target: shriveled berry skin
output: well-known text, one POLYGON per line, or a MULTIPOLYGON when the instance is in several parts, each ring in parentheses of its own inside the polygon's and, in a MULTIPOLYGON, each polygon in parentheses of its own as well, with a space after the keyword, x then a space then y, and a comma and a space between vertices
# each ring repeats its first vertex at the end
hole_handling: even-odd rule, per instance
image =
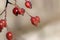
POLYGON ((38 26, 38 23, 40 23, 40 19, 37 15, 36 17, 31 17, 31 23, 36 26, 38 26))
POLYGON ((20 8, 19 10, 19 14, 22 15, 24 15, 25 11, 25 9, 24 8, 20 8))
POLYGON ((12 40, 13 36, 14 35, 10 32, 8 32, 6 33, 6 37, 8 40, 12 40))
POLYGON ((32 5, 30 1, 26 1, 25 4, 26 7, 30 9, 32 8, 32 5))
POLYGON ((13 14, 16 16, 18 16, 18 9, 19 11, 18 7, 14 7, 16 8, 13 8, 13 14))

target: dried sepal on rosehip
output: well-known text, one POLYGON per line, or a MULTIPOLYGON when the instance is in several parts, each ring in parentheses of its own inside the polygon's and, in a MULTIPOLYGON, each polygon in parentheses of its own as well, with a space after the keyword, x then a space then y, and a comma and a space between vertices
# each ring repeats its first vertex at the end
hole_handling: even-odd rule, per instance
POLYGON ((26 1, 25 4, 26 7, 30 9, 32 8, 32 5, 30 1, 26 1))
POLYGON ((8 40, 12 40, 13 36, 12 32, 8 32, 6 33, 6 37, 8 40))
POLYGON ((36 26, 38 26, 39 22, 40 24, 40 20, 39 16, 34 16, 36 17, 31 17, 31 23, 36 26))

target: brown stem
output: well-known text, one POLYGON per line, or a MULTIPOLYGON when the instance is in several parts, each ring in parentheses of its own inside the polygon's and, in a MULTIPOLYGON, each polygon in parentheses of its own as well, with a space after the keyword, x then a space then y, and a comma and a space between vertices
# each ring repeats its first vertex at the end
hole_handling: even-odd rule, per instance
POLYGON ((17 5, 16 2, 18 1, 15 0, 15 5, 17 5))
POLYGON ((0 15, 0 16, 5 12, 5 8, 0 15))
POLYGON ((31 17, 32 17, 26 10, 25 12, 31 17))
POLYGON ((5 9, 5 21, 7 16, 7 10, 6 12, 7 6, 5 9))
POLYGON ((16 5, 10 2, 8 3, 14 6, 16 5))

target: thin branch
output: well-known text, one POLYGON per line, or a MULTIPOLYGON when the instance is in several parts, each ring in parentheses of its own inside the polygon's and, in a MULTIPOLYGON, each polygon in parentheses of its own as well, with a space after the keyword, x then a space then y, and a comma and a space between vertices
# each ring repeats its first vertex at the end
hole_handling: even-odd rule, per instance
POLYGON ((15 0, 15 5, 17 5, 17 2, 16 4, 17 0, 15 0))
POLYGON ((8 3, 15 6, 15 4, 14 4, 10 2, 8 3))
POLYGON ((0 15, 0 16, 5 12, 5 8, 0 15))
POLYGON ((5 19, 6 21, 7 13, 6 8, 5 10, 5 19))
POLYGON ((33 17, 26 11, 25 11, 27 14, 28 15, 31 17, 33 17))
POLYGON ((11 4, 13 3, 9 2, 7 3, 11 4))

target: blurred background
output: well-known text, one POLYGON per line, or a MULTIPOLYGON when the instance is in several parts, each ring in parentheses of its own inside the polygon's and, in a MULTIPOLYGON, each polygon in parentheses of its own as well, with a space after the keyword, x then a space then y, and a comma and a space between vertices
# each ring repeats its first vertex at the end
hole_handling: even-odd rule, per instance
MULTIPOLYGON (((25 0, 17 0, 17 3, 20 7, 25 8, 26 11, 33 16, 37 16, 36 15, 40 17, 41 21, 38 27, 37 28, 31 24, 30 19, 30 18, 25 12, 25 15, 24 16, 18 15, 20 16, 16 16, 12 13, 12 9, 14 8, 14 6, 9 4, 7 10, 7 18, 8 28, 9 30, 7 31, 11 31, 13 34, 13 40, 60 40, 60 0, 31 0, 32 4, 32 9, 28 9, 26 8, 24 2, 25 4, 25 0)), ((0 34, 0 40, 6 40, 6 34, 7 30, 5 27, 2 32, 0 34)), ((0 0, 0 13, 3 11, 6 4, 5 5, 6 1, 7 0, 0 0)), ((0 15, 0 19, 4 18, 4 13, 1 17, 0 15)), ((8 0, 13 3, 14 3, 14 0, 8 0)))

